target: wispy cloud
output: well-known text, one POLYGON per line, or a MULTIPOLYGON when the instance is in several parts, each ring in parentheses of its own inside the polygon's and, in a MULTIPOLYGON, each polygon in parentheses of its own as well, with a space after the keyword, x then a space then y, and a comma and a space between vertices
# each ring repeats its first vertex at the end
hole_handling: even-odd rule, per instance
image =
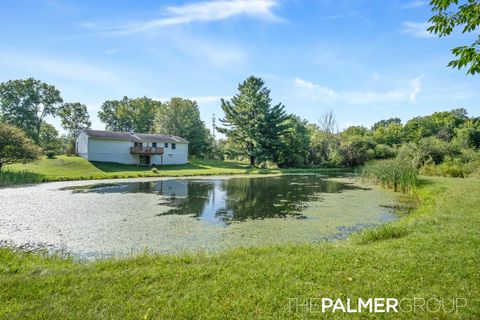
MULTIPOLYGON (((195 101, 199 104, 203 104, 214 103, 218 102, 219 103, 222 98, 225 99, 229 99, 229 97, 223 96, 192 96, 194 97, 190 97, 184 98, 195 101)), ((158 97, 153 99, 156 100, 163 102, 169 101, 169 100, 174 97, 158 97)))
POLYGON ((110 48, 112 49, 105 50, 104 53, 106 55, 112 55, 118 53, 118 49, 114 48, 110 48))
POLYGON ((339 98, 337 93, 327 87, 316 84, 299 78, 295 78, 294 81, 295 86, 299 88, 302 96, 312 99, 316 100, 327 101, 331 101, 339 98))
POLYGON ((416 101, 417 96, 420 92, 422 87, 422 83, 421 80, 423 77, 424 76, 420 76, 415 78, 410 81, 410 84, 413 90, 412 91, 409 97, 409 99, 411 103, 415 103, 416 101))
MULTIPOLYGON (((249 16, 268 21, 280 21, 281 19, 273 13, 273 8, 278 5, 278 0, 214 0, 194 3, 181 6, 171 6, 166 8, 163 17, 145 21, 139 21, 114 27, 108 27, 101 30, 103 34, 110 35, 125 35, 150 31, 167 26, 179 25, 202 22, 219 21, 239 16, 249 16)), ((95 27, 96 23, 84 22, 83 25, 89 28, 95 27)))
POLYGON ((402 7, 405 9, 412 9, 419 8, 424 6, 429 2, 425 1, 419 0, 414 0, 407 3, 402 7))
POLYGON ((408 88, 403 88, 395 89, 383 92, 375 91, 350 91, 338 92, 324 86, 298 78, 294 78, 294 85, 300 90, 299 93, 303 98, 326 102, 330 102, 339 101, 354 105, 364 105, 380 103, 399 103, 403 102, 416 103, 417 95, 420 93, 422 84, 421 81, 422 75, 411 80, 408 85, 408 88))
POLYGON ((403 32, 410 35, 414 37, 423 38, 427 38, 434 37, 436 36, 427 31, 427 28, 431 25, 427 22, 419 22, 405 21, 403 24, 403 32))
POLYGON ((0 67, 5 68, 10 68, 33 75, 37 74, 48 75, 59 78, 79 81, 97 85, 105 85, 113 87, 119 86, 125 84, 118 76, 110 71, 98 66, 87 63, 71 60, 59 59, 36 55, 28 55, 9 52, 0 52, 0 67))

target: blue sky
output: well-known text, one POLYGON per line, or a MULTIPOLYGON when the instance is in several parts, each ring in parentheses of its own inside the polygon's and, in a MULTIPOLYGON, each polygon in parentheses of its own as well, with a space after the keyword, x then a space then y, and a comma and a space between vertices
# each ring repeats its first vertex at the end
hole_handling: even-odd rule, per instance
MULTIPOLYGON (((143 1, 93 0, 74 1, 60 0, 3 0, 0 12, 0 81, 33 77, 54 85, 60 90, 65 101, 86 103, 93 121, 93 128, 100 129, 104 127, 96 115, 104 100, 144 96, 161 99, 177 96, 197 99, 202 117, 210 128, 212 113, 222 117, 219 98, 228 98, 235 94, 239 82, 251 75, 262 76, 270 90, 273 101, 285 103, 287 110, 315 123, 325 110, 334 109, 341 128, 357 124, 370 125, 383 118, 398 117, 405 121, 414 116, 460 107, 466 108, 471 115, 480 116, 479 77, 466 76, 464 70, 458 71, 445 67, 451 59, 450 48, 473 42, 473 36, 463 36, 457 33, 450 37, 440 39, 425 32, 427 21, 431 14, 427 1, 415 0, 366 1, 320 0, 143 1)), ((48 119, 58 127, 59 120, 48 119)))

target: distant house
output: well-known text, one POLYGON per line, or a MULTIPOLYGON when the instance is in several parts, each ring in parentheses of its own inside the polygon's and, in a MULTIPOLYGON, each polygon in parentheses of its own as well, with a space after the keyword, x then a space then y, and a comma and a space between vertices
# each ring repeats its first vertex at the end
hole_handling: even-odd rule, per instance
POLYGON ((163 164, 183 164, 188 162, 188 141, 178 136, 160 135, 135 133, 117 132, 94 130, 83 130, 78 136, 76 142, 76 154, 90 161, 114 162, 117 163, 147 165, 154 164, 158 165, 163 164))

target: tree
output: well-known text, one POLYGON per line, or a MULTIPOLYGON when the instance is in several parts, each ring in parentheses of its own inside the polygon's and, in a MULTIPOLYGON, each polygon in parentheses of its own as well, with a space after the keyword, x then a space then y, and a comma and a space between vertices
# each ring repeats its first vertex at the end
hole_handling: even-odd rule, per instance
POLYGON ((239 153, 244 156, 248 157, 251 166, 255 165, 256 161, 274 160, 279 148, 279 137, 286 128, 284 122, 288 118, 285 114, 284 107, 281 103, 272 107, 271 104, 270 92, 261 78, 251 76, 238 86, 239 93, 233 97, 230 101, 221 100, 221 106, 225 114, 224 118, 219 121, 226 127, 222 128, 218 128, 218 131, 225 134, 230 144, 235 145, 239 153))
POLYGON ((154 119, 161 105, 161 103, 146 97, 131 99, 125 97, 121 100, 108 100, 104 102, 98 114, 99 119, 106 124, 107 130, 126 132, 153 133, 154 129, 154 119))
POLYGON ((307 127, 307 121, 301 119, 297 116, 291 115, 285 122, 285 126, 288 128, 282 134, 280 139, 281 141, 281 147, 278 153, 276 163, 281 167, 296 167, 306 165, 308 160, 310 141, 309 131, 307 127))
POLYGON ((30 162, 38 159, 42 150, 34 144, 31 139, 29 139, 23 131, 11 125, 0 123, 0 171, 4 165, 19 162, 30 162))
POLYGON ((155 132, 163 134, 176 135, 184 138, 189 141, 189 154, 196 156, 204 156, 211 151, 214 142, 209 130, 206 128, 205 123, 201 120, 198 106, 196 102, 186 99, 176 97, 167 102, 162 104, 157 113, 155 119, 155 132))
POLYGON ((387 125, 383 125, 375 126, 371 129, 376 128, 373 132, 373 137, 376 143, 381 144, 385 144, 391 146, 402 144, 404 132, 402 124, 395 122, 391 122, 387 125))
POLYGON ((350 167, 355 167, 363 164, 374 156, 374 152, 375 144, 367 137, 362 136, 358 135, 354 135, 343 139, 342 140, 338 148, 339 160, 338 158, 339 164, 344 165, 350 167))
MULTIPOLYGON (((462 28, 462 34, 474 32, 480 24, 480 1, 476 0, 469 0, 459 4, 457 0, 431 0, 432 11, 436 14, 428 21, 434 24, 427 29, 430 33, 438 34, 440 37, 449 35, 458 27, 462 28)), ((475 73, 480 73, 480 34, 470 46, 460 46, 452 49, 452 53, 458 58, 452 61, 447 66, 460 69, 464 67, 468 67, 467 74, 475 75, 475 73)))
POLYGON ((454 109, 450 111, 436 112, 431 115, 422 117, 415 117, 407 122, 404 127, 404 133, 406 141, 411 142, 417 142, 426 137, 435 136, 446 141, 450 141, 454 135, 455 129, 461 127, 468 119, 467 113, 465 109, 460 108, 458 109, 454 109))
POLYGON ((49 153, 57 154, 61 151, 62 147, 62 142, 59 136, 58 132, 54 126, 44 121, 42 124, 41 129, 39 140, 39 145, 43 150, 46 154, 49 153))
POLYGON ((0 84, 0 121, 16 126, 21 129, 32 139, 38 144, 42 123, 45 117, 49 115, 56 115, 60 106, 63 101, 58 90, 53 86, 32 78, 24 80, 11 80, 0 84))
POLYGON ((338 132, 338 123, 336 120, 336 118, 333 110, 329 110, 323 114, 319 120, 319 124, 320 130, 328 134, 332 134, 337 130, 338 132))
POLYGON ((384 128, 388 127, 392 124, 396 124, 401 125, 401 119, 397 118, 392 118, 385 120, 381 120, 375 123, 372 127, 372 131, 374 131, 380 128, 384 128))
POLYGON ((69 136, 75 137, 82 130, 90 128, 91 126, 90 118, 87 109, 87 107, 83 104, 77 102, 75 103, 65 103, 60 109, 58 114, 61 120, 61 124, 64 129, 71 135, 69 136))

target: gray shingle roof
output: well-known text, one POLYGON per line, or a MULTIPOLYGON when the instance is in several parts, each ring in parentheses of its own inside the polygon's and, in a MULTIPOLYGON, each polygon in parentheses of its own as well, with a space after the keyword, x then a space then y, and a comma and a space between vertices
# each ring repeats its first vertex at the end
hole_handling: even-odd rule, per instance
POLYGON ((120 132, 107 131, 99 130, 94 130, 88 129, 83 131, 90 137, 95 138, 114 139, 136 141, 156 141, 160 142, 183 143, 189 143, 186 139, 176 136, 165 135, 149 134, 136 133, 120 132))

